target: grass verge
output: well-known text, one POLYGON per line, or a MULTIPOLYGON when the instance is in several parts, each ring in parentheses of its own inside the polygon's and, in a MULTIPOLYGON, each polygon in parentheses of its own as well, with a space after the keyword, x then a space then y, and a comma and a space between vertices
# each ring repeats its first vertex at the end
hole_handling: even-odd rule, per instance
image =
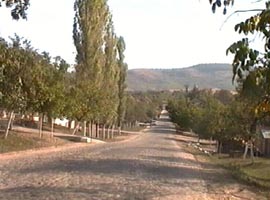
POLYGON ((243 181, 246 183, 268 190, 270 189, 270 159, 268 158, 263 158, 255 157, 253 161, 249 158, 245 159, 245 160, 241 158, 232 158, 227 155, 228 154, 223 154, 219 155, 217 154, 210 156, 209 156, 202 152, 196 149, 191 146, 190 146, 186 148, 187 151, 195 156, 198 161, 203 162, 207 162, 226 169, 227 170, 236 178, 239 180, 243 181))
POLYGON ((263 188, 270 189, 270 159, 268 158, 260 158, 256 157, 253 161, 250 159, 235 158, 231 158, 227 156, 222 156, 214 155, 209 158, 211 161, 231 171, 232 174, 239 179, 243 180, 248 183, 254 185, 258 186, 263 188))
POLYGON ((10 133, 7 139, 4 139, 4 133, 0 134, 0 153, 4 153, 17 151, 21 151, 31 149, 37 149, 45 147, 57 146, 66 144, 71 142, 57 138, 51 138, 47 136, 43 136, 41 139, 37 134, 29 133, 21 133, 10 131, 10 133))

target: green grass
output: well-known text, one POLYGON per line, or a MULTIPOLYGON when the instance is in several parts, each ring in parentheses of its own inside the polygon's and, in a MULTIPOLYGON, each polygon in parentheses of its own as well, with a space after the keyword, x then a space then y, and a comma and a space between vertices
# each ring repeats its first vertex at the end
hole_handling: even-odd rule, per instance
POLYGON ((246 182, 247 183, 260 187, 268 189, 270 189, 270 159, 268 158, 261 158, 255 157, 253 161, 249 158, 245 159, 241 158, 232 158, 230 157, 226 154, 209 156, 189 146, 188 151, 191 153, 199 160, 203 160, 224 168, 228 170, 232 175, 238 179, 246 182))
POLYGON ((261 158, 255 157, 253 162, 250 158, 245 159, 245 160, 241 158, 232 158, 227 155, 228 154, 215 155, 209 156, 194 148, 190 146, 185 148, 186 151, 194 155, 198 161, 203 162, 210 163, 220 167, 224 168, 230 172, 236 179, 243 181, 247 183, 258 187, 264 190, 269 191, 270 187, 270 158, 261 158))
POLYGON ((258 158, 256 157, 253 162, 251 159, 234 158, 224 157, 222 157, 222 158, 216 155, 210 158, 212 162, 216 163, 231 171, 233 175, 240 179, 252 184, 262 187, 270 189, 270 159, 268 158, 258 158))
POLYGON ((36 143, 33 139, 29 138, 25 138, 17 134, 11 133, 7 139, 5 141, 4 137, 1 137, 0 140, 0 153, 2 153, 14 151, 24 150, 28 149, 33 148, 35 147, 35 143, 36 143))

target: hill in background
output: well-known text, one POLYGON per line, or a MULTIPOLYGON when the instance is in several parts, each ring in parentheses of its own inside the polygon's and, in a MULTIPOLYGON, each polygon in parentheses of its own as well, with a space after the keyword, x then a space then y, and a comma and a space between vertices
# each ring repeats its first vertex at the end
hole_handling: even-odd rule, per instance
POLYGON ((234 90, 234 86, 232 84, 232 68, 230 64, 201 64, 186 68, 164 69, 136 69, 128 70, 127 80, 128 90, 131 91, 161 90, 175 90, 184 89, 185 85, 189 85, 190 89, 195 85, 202 89, 205 88, 217 88, 221 89, 234 90))

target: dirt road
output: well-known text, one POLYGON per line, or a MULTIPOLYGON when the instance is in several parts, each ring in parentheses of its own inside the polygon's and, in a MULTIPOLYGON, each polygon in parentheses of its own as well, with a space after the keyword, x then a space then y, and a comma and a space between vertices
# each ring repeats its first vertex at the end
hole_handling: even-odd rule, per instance
POLYGON ((203 165, 197 162, 193 155, 185 152, 183 146, 184 144, 176 140, 175 131, 172 124, 168 120, 167 116, 163 116, 156 126, 127 141, 104 144, 86 145, 71 147, 56 151, 45 151, 37 153, 20 154, 16 156, 0 156, 0 199, 8 199, 12 200, 21 199, 58 199, 62 200, 71 199, 90 199, 99 200, 116 199, 137 200, 148 199, 183 200, 188 199, 192 200, 215 199, 267 199, 254 192, 250 187, 238 183, 228 176, 224 176, 223 171, 217 169, 210 165, 203 165))

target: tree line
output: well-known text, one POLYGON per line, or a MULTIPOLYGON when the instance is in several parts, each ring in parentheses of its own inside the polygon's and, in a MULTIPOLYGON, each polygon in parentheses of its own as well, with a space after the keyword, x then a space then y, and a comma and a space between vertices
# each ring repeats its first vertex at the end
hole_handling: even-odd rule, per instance
MULTIPOLYGON (((259 2, 264 2, 266 6, 256 9, 253 8, 249 9, 237 10, 228 17, 226 21, 235 14, 246 13, 250 13, 251 16, 235 25, 234 30, 243 37, 238 41, 234 42, 226 51, 227 54, 233 54, 234 58, 232 63, 233 81, 236 86, 238 94, 234 96, 229 104, 224 103, 215 97, 215 95, 205 92, 198 92, 196 89, 186 93, 183 97, 177 99, 171 100, 168 107, 172 118, 179 126, 194 130, 200 137, 213 138, 218 140, 220 144, 225 141, 248 140, 258 137, 257 132, 257 127, 264 125, 269 126, 270 100, 270 89, 269 85, 270 81, 269 61, 270 55, 270 32, 269 28, 270 0, 258 1, 259 2), (259 37, 261 41, 259 49, 254 43, 259 37)), ((229 7, 234 5, 234 0, 228 0, 224 1, 216 0, 209 0, 214 14, 218 8, 223 8, 223 14, 226 15, 229 7)))
POLYGON ((60 57, 51 58, 50 54, 45 52, 40 52, 33 47, 29 41, 16 35, 7 41, 1 37, 0 42, 0 81, 1 107, 10 113, 9 122, 6 131, 5 137, 8 137, 8 131, 15 112, 24 115, 31 113, 39 113, 40 117, 40 128, 42 128, 42 122, 45 115, 51 119, 64 117, 70 120, 74 120, 78 122, 75 130, 79 128, 80 123, 96 124, 102 124, 107 127, 118 127, 120 130, 124 119, 126 98, 125 90, 126 86, 125 84, 127 65, 124 60, 125 43, 123 37, 118 37, 114 30, 112 15, 106 0, 76 0, 74 5, 75 13, 73 29, 73 36, 74 42, 77 52, 75 66, 70 66, 65 60, 60 57))
POLYGON ((136 122, 148 122, 159 117, 162 110, 162 105, 166 102, 169 97, 171 97, 171 93, 170 92, 154 91, 141 92, 137 91, 137 92, 133 91, 133 92, 129 91, 127 97, 127 105, 126 109, 125 122, 127 122, 131 126, 136 124, 136 122))
MULTIPOLYGON (((247 141, 251 138, 255 139, 257 136, 256 127, 258 123, 258 114, 254 111, 258 106, 252 99, 247 97, 243 93, 233 94, 229 91, 223 90, 215 92, 208 90, 200 90, 195 87, 190 92, 182 93, 173 99, 170 100, 168 104, 168 108, 170 116, 173 122, 177 124, 180 130, 187 131, 191 130, 197 134, 198 134, 199 138, 208 139, 213 139, 218 141, 220 152, 223 143, 227 143, 241 145, 243 141, 247 141)), ((269 124, 269 119, 260 119, 260 124, 269 124)))

